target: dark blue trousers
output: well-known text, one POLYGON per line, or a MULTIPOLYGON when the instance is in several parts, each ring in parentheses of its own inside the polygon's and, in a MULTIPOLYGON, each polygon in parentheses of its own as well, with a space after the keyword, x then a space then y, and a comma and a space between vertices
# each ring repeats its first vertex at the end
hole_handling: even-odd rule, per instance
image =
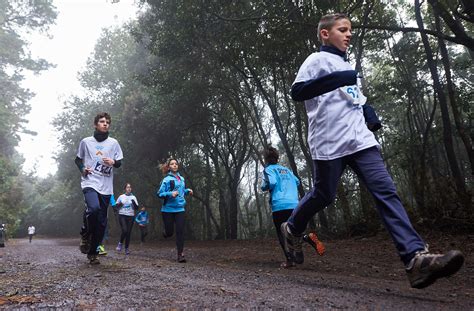
POLYGON ((107 210, 110 200, 111 195, 103 195, 91 188, 85 188, 83 191, 86 207, 83 218, 84 222, 82 229, 81 234, 88 234, 91 238, 91 247, 89 251, 89 254, 93 255, 98 253, 97 250, 98 245, 102 242, 107 224, 107 210))
POLYGON ((394 183, 385 166, 379 150, 375 146, 341 158, 326 161, 314 160, 314 182, 312 190, 303 197, 294 211, 288 221, 289 227, 294 234, 298 235, 304 232, 309 221, 315 214, 330 204, 335 199, 338 181, 347 165, 358 175, 360 181, 364 182, 375 200, 377 209, 386 228, 394 241, 397 250, 403 262, 407 264, 416 252, 425 248, 425 243, 412 226, 407 214, 396 191, 394 183))

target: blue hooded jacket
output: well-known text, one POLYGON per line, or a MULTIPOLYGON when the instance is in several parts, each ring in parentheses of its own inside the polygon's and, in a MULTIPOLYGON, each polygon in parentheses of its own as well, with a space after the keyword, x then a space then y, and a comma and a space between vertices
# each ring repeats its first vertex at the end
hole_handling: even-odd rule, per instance
POLYGON ((298 178, 294 175, 292 171, 285 167, 278 164, 270 164, 264 168, 264 177, 262 181, 261 190, 265 191, 269 190, 271 195, 270 200, 270 204, 273 212, 289 209, 294 209, 298 203, 298 190, 297 188, 300 182, 298 178))
POLYGON ((179 178, 172 174, 173 173, 169 173, 163 180, 157 193, 157 196, 164 199, 163 205, 161 209, 162 212, 169 212, 173 213, 180 212, 184 212, 186 203, 185 195, 189 193, 189 189, 185 189, 185 181, 183 177, 178 173, 179 178), (178 191, 178 195, 174 198, 172 196, 172 192, 178 191))
POLYGON ((135 222, 137 222, 140 226, 144 226, 148 224, 149 223, 149 219, 148 212, 146 211, 140 211, 135 218, 135 222))

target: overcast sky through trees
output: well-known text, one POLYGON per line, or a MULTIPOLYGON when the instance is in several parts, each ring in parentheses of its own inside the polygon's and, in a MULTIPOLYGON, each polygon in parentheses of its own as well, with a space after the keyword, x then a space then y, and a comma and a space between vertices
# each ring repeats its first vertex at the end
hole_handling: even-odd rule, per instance
POLYGON ((54 153, 60 152, 54 128, 51 124, 52 119, 59 114, 63 103, 71 94, 80 94, 81 88, 77 78, 78 71, 84 70, 88 56, 93 52, 94 46, 103 28, 120 25, 135 17, 137 8, 133 0, 124 0, 114 3, 110 0, 55 0, 54 4, 58 12, 56 23, 49 31, 50 38, 44 34, 34 33, 27 36, 27 40, 31 43, 30 48, 33 58, 43 58, 57 66, 37 76, 27 72, 25 74, 26 78, 23 84, 37 95, 30 102, 32 109, 27 118, 29 122, 26 129, 39 133, 35 136, 21 134, 22 140, 17 148, 26 160, 23 169, 28 172, 36 169, 36 175, 43 177, 56 172, 56 165, 53 159, 54 153))

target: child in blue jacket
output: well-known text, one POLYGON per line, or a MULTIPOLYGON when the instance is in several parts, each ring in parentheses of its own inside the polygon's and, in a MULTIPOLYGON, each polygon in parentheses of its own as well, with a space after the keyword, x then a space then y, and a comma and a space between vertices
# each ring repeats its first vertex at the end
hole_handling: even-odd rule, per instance
POLYGON ((145 242, 145 238, 148 233, 147 226, 149 222, 149 218, 148 213, 145 208, 146 207, 142 206, 140 212, 136 215, 135 220, 137 223, 139 227, 141 235, 141 243, 143 243, 145 242))
POLYGON ((163 236, 166 238, 173 236, 174 226, 176 226, 176 243, 178 259, 178 262, 186 262, 183 251, 184 247, 185 208, 186 202, 185 195, 192 195, 193 193, 192 189, 186 188, 184 178, 179 174, 178 169, 179 168, 177 160, 173 158, 169 158, 161 167, 162 173, 166 175, 161 184, 157 193, 158 197, 164 199, 164 201, 161 209, 164 227, 163 236))
MULTIPOLYGON (((261 191, 270 191, 270 204, 272 211, 272 216, 279 241, 287 261, 281 264, 281 268, 289 268, 295 266, 295 263, 303 263, 302 252, 298 254, 285 250, 284 239, 280 229, 282 224, 288 220, 298 203, 298 186, 300 182, 290 169, 278 164, 279 158, 279 153, 275 148, 270 147, 264 151, 264 159, 266 166, 263 173, 264 174, 261 186, 261 191)), ((303 240, 313 247, 319 255, 323 255, 325 251, 325 246, 318 238, 315 232, 311 232, 304 236, 303 240)))
POLYGON ((285 255, 286 261, 281 264, 281 268, 289 268, 295 266, 292 254, 286 251, 285 250, 283 237, 280 228, 282 223, 286 222, 295 208, 298 204, 298 190, 297 188, 300 182, 290 169, 278 164, 279 154, 275 148, 270 147, 263 151, 264 160, 266 165, 263 174, 261 186, 261 191, 270 191, 270 206, 272 210, 272 217, 276 230, 278 239, 285 255))

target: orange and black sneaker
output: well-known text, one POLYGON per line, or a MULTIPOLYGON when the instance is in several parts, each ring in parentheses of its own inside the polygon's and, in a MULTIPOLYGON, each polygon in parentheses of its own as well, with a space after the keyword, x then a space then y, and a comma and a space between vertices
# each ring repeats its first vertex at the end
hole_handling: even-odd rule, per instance
POLYGON ((303 236, 303 240, 313 247, 320 256, 323 256, 326 250, 324 245, 318 238, 315 232, 311 232, 303 236))

